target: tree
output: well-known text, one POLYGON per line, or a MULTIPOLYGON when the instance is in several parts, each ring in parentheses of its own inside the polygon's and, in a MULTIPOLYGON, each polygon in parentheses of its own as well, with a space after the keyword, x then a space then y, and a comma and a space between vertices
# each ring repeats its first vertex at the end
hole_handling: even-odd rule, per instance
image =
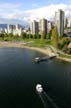
POLYGON ((37 34, 37 39, 40 39, 41 37, 41 35, 39 34, 37 34))
POLYGON ((26 34, 26 38, 29 39, 29 34, 26 34))
POLYGON ((58 31, 56 25, 52 30, 52 39, 53 39, 57 40, 58 38, 58 31))
POLYGON ((31 34, 29 34, 29 38, 33 38, 33 35, 31 34))
POLYGON ((66 47, 66 45, 67 47, 70 42, 70 39, 66 38, 63 38, 59 40, 57 44, 57 47, 60 49, 64 49, 65 51, 66 47))
POLYGON ((21 35, 21 36, 24 40, 26 37, 26 33, 22 32, 21 35))
POLYGON ((50 39, 50 33, 48 33, 46 37, 46 39, 50 39))
POLYGON ((13 33, 9 33, 8 35, 9 37, 13 37, 13 33))
POLYGON ((33 38, 36 39, 37 39, 37 34, 33 35, 33 38))
POLYGON ((41 40, 45 39, 44 38, 43 34, 42 36, 41 34, 41 40))
POLYGON ((1 33, 0 36, 1 37, 4 39, 5 35, 4 33, 1 33))
POLYGON ((41 37, 42 41, 44 39, 46 39, 46 34, 43 32, 42 32, 41 37))
POLYGON ((5 33, 5 37, 8 37, 8 33, 5 33))

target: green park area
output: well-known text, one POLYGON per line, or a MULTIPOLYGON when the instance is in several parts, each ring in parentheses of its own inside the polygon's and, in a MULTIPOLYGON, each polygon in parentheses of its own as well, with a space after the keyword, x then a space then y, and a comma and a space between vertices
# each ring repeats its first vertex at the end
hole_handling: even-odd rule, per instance
MULTIPOLYGON (((71 42, 71 38, 68 37, 64 35, 62 36, 63 35, 59 36, 58 33, 57 29, 55 26, 52 30, 52 33, 50 34, 44 35, 43 33, 42 35, 38 34, 33 35, 31 34, 27 34, 22 32, 20 36, 18 35, 13 35, 12 33, 6 34, 8 33, 2 34, 0 34, 0 41, 13 41, 18 42, 16 41, 21 42, 25 43, 24 44, 24 45, 32 47, 42 47, 40 48, 45 47, 50 46, 48 47, 52 46, 58 50, 64 53, 64 54, 71 54, 71 49, 69 48, 68 47, 69 43, 71 42)), ((65 56, 66 55, 64 55, 61 53, 58 54, 61 56, 65 56)), ((67 55, 66 56, 67 57, 67 55)))

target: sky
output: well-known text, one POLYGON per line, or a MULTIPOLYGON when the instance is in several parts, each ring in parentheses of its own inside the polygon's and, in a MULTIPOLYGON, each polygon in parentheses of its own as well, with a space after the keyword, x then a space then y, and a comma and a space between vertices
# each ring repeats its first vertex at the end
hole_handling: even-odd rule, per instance
POLYGON ((42 18, 47 18, 45 19, 50 20, 54 19, 55 11, 57 11, 59 9, 63 9, 65 12, 65 16, 69 17, 71 14, 71 0, 1 0, 0 3, 0 23, 3 24, 3 23, 8 24, 6 23, 12 24, 16 24, 18 23, 23 25, 29 23, 33 20, 38 20, 42 18))

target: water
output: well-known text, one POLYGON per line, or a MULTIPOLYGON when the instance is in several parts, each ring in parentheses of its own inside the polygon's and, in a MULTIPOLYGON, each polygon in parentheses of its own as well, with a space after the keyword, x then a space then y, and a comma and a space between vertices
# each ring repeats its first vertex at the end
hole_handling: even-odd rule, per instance
MULTIPOLYGON (((71 64, 69 63, 58 60, 55 60, 57 59, 51 61, 43 62, 39 64, 34 64, 32 63, 33 59, 37 56, 46 56, 38 52, 27 49, 15 48, 0 48, 0 108, 44 108, 44 105, 40 97, 37 93, 35 89, 36 84, 38 83, 42 84, 44 88, 44 92, 45 92, 42 96, 42 98, 46 105, 47 102, 47 99, 48 97, 56 104, 58 108, 71 108, 71 64), (45 100, 45 93, 47 98, 45 100)), ((51 107, 50 106, 50 102, 49 105, 47 104, 50 108, 53 108, 51 107)))

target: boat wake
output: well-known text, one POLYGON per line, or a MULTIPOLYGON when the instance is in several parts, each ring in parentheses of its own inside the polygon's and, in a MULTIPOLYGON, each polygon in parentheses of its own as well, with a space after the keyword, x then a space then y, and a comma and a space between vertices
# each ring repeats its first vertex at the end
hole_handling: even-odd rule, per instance
POLYGON ((44 90, 43 92, 38 94, 41 100, 44 107, 45 108, 58 108, 58 107, 53 101, 46 93, 44 90))

